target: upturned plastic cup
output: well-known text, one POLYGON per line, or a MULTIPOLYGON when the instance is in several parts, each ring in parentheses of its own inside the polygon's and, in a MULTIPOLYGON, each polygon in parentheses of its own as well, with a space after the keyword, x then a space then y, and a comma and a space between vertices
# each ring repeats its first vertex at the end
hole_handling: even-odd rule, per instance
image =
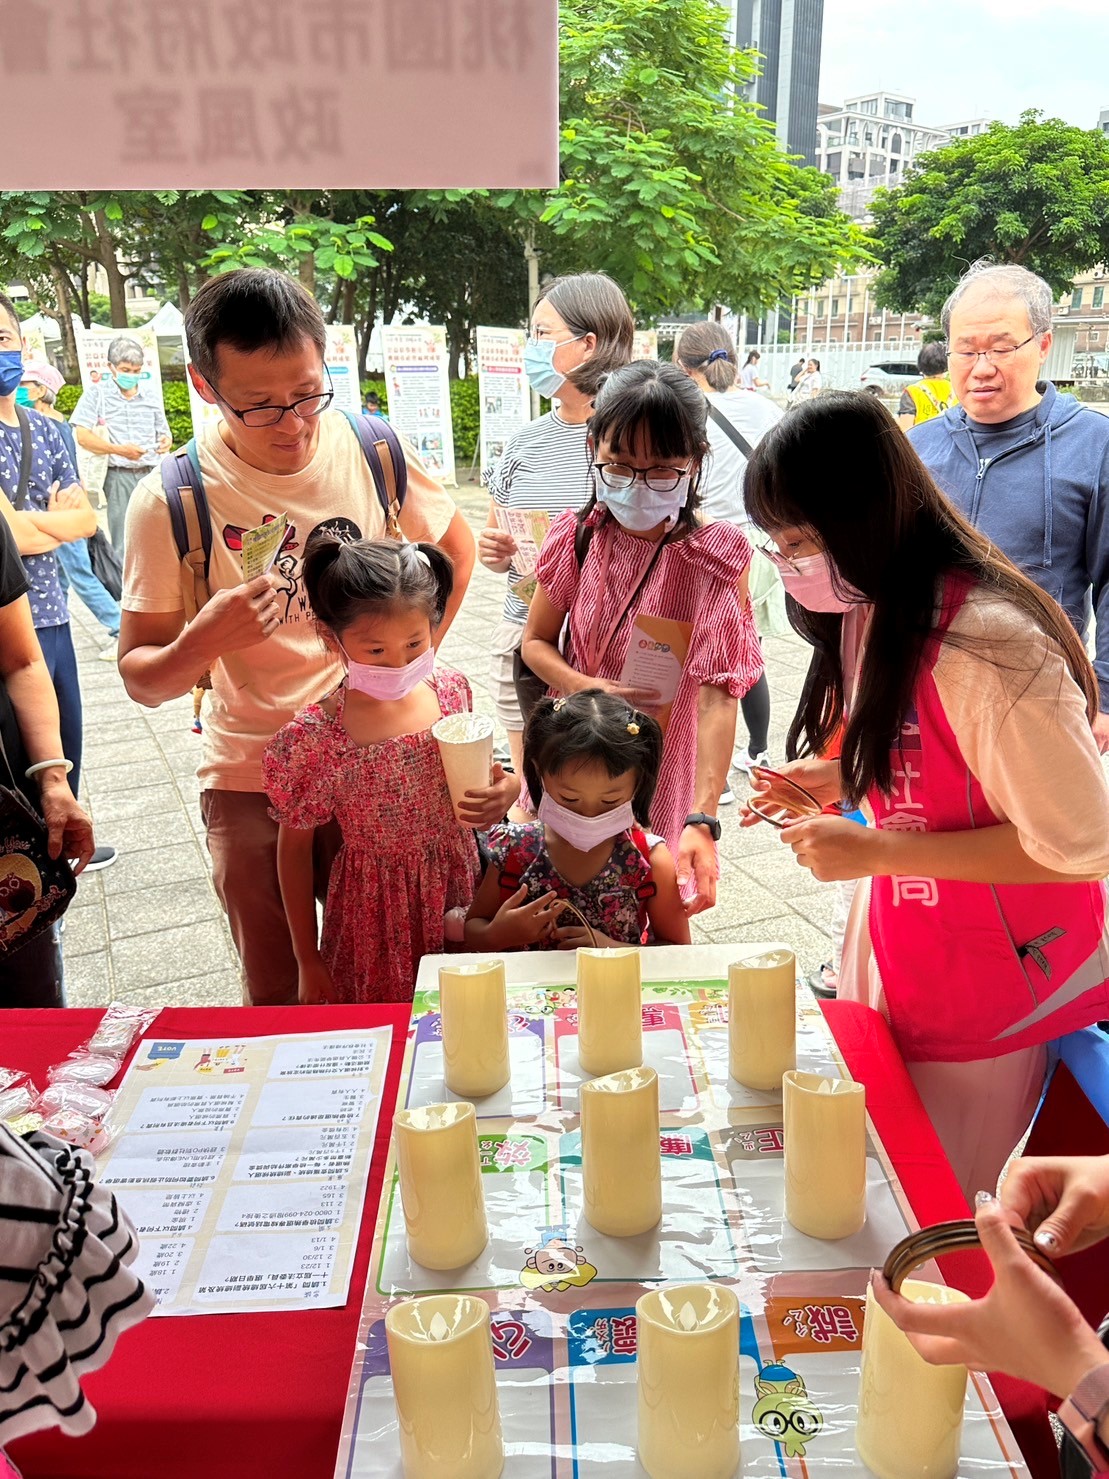
POLYGON ((431 731, 438 745, 456 819, 465 824, 465 818, 459 814, 459 807, 468 791, 486 788, 491 784, 494 724, 489 717, 468 713, 459 713, 443 717, 433 725, 431 731))

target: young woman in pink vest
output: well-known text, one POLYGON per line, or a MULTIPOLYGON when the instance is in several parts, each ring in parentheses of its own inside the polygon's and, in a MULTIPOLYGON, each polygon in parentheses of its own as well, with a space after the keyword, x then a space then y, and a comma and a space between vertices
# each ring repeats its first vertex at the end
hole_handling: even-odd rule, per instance
MULTIPOLYGON (((965 1191, 995 1188, 998 1174, 1036 1109, 1050 1040, 1109 1016, 1105 875, 1109 872, 1109 792, 1089 724, 1099 705, 1096 681, 1084 648, 1061 608, 1009 562, 947 502, 888 413, 872 397, 840 393, 801 407, 764 437, 748 467, 745 490, 748 515, 774 539, 770 552, 786 585, 792 624, 816 649, 786 748, 791 757, 818 755, 845 723, 840 760, 795 759, 784 768, 822 803, 865 803, 877 825, 865 828, 832 815, 787 826, 780 835, 800 863, 821 880, 868 879, 855 896, 838 993, 883 1011, 965 1191)), ((773 793, 773 782, 762 776, 755 787, 773 793)))

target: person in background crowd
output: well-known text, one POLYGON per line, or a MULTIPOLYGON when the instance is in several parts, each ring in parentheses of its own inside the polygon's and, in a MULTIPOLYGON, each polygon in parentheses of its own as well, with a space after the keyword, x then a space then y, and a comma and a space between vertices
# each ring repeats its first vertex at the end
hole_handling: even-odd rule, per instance
MULTIPOLYGON (((60 582, 56 551, 62 544, 85 540, 96 528, 96 517, 81 486, 58 424, 33 409, 17 408, 17 394, 24 375, 19 321, 12 301, 0 293, 0 514, 10 527, 26 571, 33 624, 56 697, 60 723, 60 754, 71 764, 70 785, 75 796, 79 791, 82 750, 82 705, 77 664, 65 595, 60 582), (24 453, 28 455, 28 479, 24 496, 18 496, 24 453), (24 449, 19 414, 27 417, 31 448, 24 449)), ((116 858, 114 849, 104 847, 88 862, 91 869, 109 866, 116 858)))
POLYGON ((1109 1157, 1018 1158, 1009 1168, 997 1199, 985 1191, 978 1193, 976 1218, 981 1242, 994 1268, 994 1283, 986 1296, 970 1302, 945 1305, 916 1303, 894 1293, 879 1273, 872 1276, 874 1296, 927 1362, 935 1364, 964 1364, 974 1370, 998 1371, 1035 1384, 1063 1401, 1058 1413, 1063 1426, 1062 1479, 1085 1479, 1109 1472, 1109 1319, 1097 1335, 1064 1291, 1026 1255, 1011 1233, 1013 1227, 1024 1226, 1052 1259, 1097 1245, 1109 1234, 1109 1157))
POLYGON ((791 367, 789 373, 788 392, 792 393, 806 366, 806 362, 803 358, 799 358, 791 367))
MULTIPOLYGON (((824 814, 783 828, 782 841, 820 881, 859 879, 844 947, 837 994, 882 1010, 964 1192, 991 1189, 1039 1103, 1050 1041, 1109 1016, 1109 955, 1104 878, 1109 871, 1109 790, 1090 728, 1098 691, 1086 652, 1062 610, 945 500, 885 407, 866 393, 831 393, 785 417, 753 453, 745 485, 748 513, 774 539, 796 629, 815 649, 788 745, 787 773, 825 806, 867 799, 875 827, 824 814), (850 467, 850 498, 827 471, 850 467), (827 753, 842 724, 840 759, 814 758, 827 753)), ((773 778, 756 772, 754 788, 773 795, 773 778)))
MULTIPOLYGON (((99 653, 101 660, 116 662, 121 615, 119 604, 94 573, 90 559, 87 540, 77 540, 58 546, 57 554, 63 583, 71 584, 94 617, 105 627, 112 639, 99 653)), ((78 465, 76 444, 73 429, 57 410, 55 404, 57 394, 64 384, 64 377, 52 365, 38 361, 25 364, 23 380, 16 401, 38 411, 56 423, 76 468, 78 465)))
MULTIPOLYGON (((736 349, 725 327, 710 320, 684 329, 675 345, 674 360, 704 392, 710 409, 706 428, 711 451, 705 463, 700 493, 700 520, 705 525, 721 520, 737 524, 753 545, 763 539, 747 519, 742 492, 748 457, 728 433, 732 429, 752 448, 783 414, 770 398, 749 395, 736 387, 736 349), (716 418, 725 417, 727 428, 716 418)), ((730 766, 749 774, 753 767, 770 765, 768 750, 771 703, 766 671, 740 699, 740 711, 748 732, 746 747, 734 746, 730 766)), ((749 573, 749 590, 757 629, 768 636, 790 629, 785 618, 781 579, 771 561, 753 560, 749 573)), ((720 797, 720 805, 732 804, 734 796, 729 783, 720 797)))
POLYGON ((791 404, 800 403, 817 396, 822 388, 822 379, 820 361, 815 358, 809 358, 804 369, 792 388, 791 404))
POLYGON ((913 446, 943 492, 972 523, 1063 608, 1084 641, 1092 613, 1096 618, 1096 654, 1093 662, 1101 695, 1092 727, 1102 754, 1109 748, 1109 420, 1038 377, 1052 345, 1052 290, 1045 281, 1020 266, 977 264, 961 279, 942 310, 952 386, 960 404, 909 432, 913 446))
POLYGON ((366 395, 364 401, 364 411, 366 415, 379 416, 383 415, 380 399, 376 392, 369 391, 366 395))
POLYGON ((941 342, 929 342, 922 346, 917 359, 917 367, 923 378, 906 387, 901 397, 898 410, 899 425, 905 430, 938 416, 957 404, 947 372, 947 346, 941 342))
POLYGON ((513 561, 518 549, 514 536, 497 521, 507 511, 540 510, 551 518, 566 510, 578 511, 591 495, 590 461, 586 447, 588 422, 596 393, 606 374, 631 360, 635 323, 621 288, 603 273, 584 273, 557 279, 545 287, 534 305, 524 367, 533 390, 553 400, 550 411, 520 429, 509 441, 499 461, 483 477, 491 496, 488 524, 479 537, 479 557, 488 570, 508 576, 502 619, 492 639, 491 685, 498 718, 507 732, 513 768, 522 775, 522 738, 524 722, 513 677, 528 611, 527 591, 517 589, 524 574, 513 561))
POLYGON ((742 390, 753 391, 764 388, 769 388, 769 383, 758 376, 758 368, 761 358, 760 353, 756 350, 749 353, 739 374, 739 386, 742 390))
MULTIPOLYGON (((8 764, 0 758, 0 784, 8 785, 8 773, 29 804, 46 820, 50 853, 73 859, 78 872, 90 862, 95 850, 91 821, 79 805, 67 774, 61 737, 57 698, 34 628, 28 593, 30 586, 9 523, 0 518, 0 746, 8 764), (27 777, 26 770, 50 760, 64 762, 47 766, 27 777)), ((56 926, 42 932, 0 960, 0 1007, 59 1007, 64 1005, 61 951, 56 926)))
POLYGON ((104 485, 108 514, 109 536, 117 553, 123 558, 127 509, 136 485, 150 472, 159 457, 168 451, 173 442, 161 400, 143 380, 145 355, 141 343, 124 333, 112 340, 108 349, 109 377, 82 394, 70 418, 79 446, 92 455, 107 455, 108 464, 104 485))
POLYGON ((665 738, 658 788, 651 809, 651 824, 674 855, 689 914, 715 904, 720 824, 714 812, 725 785, 739 698, 759 679, 763 663, 745 586, 752 549, 742 531, 729 523, 699 525, 699 492, 707 444, 707 399, 678 366, 642 359, 611 373, 599 391, 590 428, 594 490, 583 510, 559 516, 539 556, 538 582, 523 640, 523 660, 559 695, 601 687, 640 709, 662 709, 665 738), (689 648, 678 672, 668 661, 659 676, 675 683, 668 704, 647 677, 624 676, 637 621, 655 618, 675 623, 672 640, 683 634, 689 648), (565 645, 559 638, 568 619, 565 645))
MULTIPOLYGON (((193 383, 202 398, 219 406, 224 415, 197 438, 197 453, 214 534, 208 584, 212 598, 186 623, 180 564, 160 473, 139 484, 129 510, 119 668, 131 697, 152 707, 192 691, 200 675, 210 668, 213 687, 203 734, 200 801, 217 892, 227 913, 249 1000, 259 1004, 294 1003, 298 994, 298 968, 276 873, 278 826, 270 815, 261 775, 262 752, 275 733, 301 710, 337 685, 344 671, 339 655, 320 646, 304 585, 303 554, 312 531, 378 539, 386 532, 385 515, 359 439, 341 412, 330 409, 333 393, 324 363, 325 323, 317 301, 288 276, 270 269, 240 269, 208 280, 192 300, 185 321, 193 383), (278 570, 243 583, 241 533, 287 513, 288 525, 278 570)), ((465 592, 474 558, 474 541, 464 517, 406 444, 408 487, 399 522, 406 539, 438 544, 453 562, 455 586, 435 638, 445 635, 465 592)), ((316 887, 322 899, 339 835, 334 826, 317 832, 316 887)), ((510 778, 503 778, 490 792, 509 806, 517 793, 510 778)))

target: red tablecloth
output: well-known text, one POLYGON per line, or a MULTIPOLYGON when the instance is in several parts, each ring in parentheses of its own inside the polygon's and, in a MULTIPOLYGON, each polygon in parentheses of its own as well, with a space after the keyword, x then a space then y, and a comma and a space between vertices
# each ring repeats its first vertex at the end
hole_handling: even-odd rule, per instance
MULTIPOLYGON (((109 1365, 86 1380, 85 1389, 100 1418, 92 1433, 75 1440, 52 1430, 11 1444, 11 1455, 28 1479, 252 1479, 332 1479, 350 1374, 409 1015, 408 1007, 328 1007, 320 1008, 176 1008, 163 1010, 149 1035, 161 1037, 242 1037, 393 1025, 393 1042, 362 1224, 347 1306, 323 1311, 151 1319, 122 1338, 109 1365)), ((98 1010, 0 1012, 0 1063, 29 1071, 42 1083, 44 1070, 89 1036, 102 1014, 98 1010)))
MULTIPOLYGON (((80 1440, 45 1432, 12 1445, 12 1455, 29 1479, 190 1479, 241 1479, 245 1475, 277 1479, 331 1479, 358 1325, 407 1021, 407 1008, 166 1009, 151 1034, 163 1037, 246 1036, 394 1024, 394 1042, 348 1306, 314 1313, 203 1316, 151 1320, 123 1338, 109 1366, 88 1379, 87 1392, 100 1417, 96 1429, 80 1440)), ((921 1224, 967 1215, 966 1204, 883 1019, 869 1009, 846 1003, 829 1003, 825 1014, 853 1076, 867 1085, 868 1108, 921 1224)), ((65 1012, 4 1012, 0 1062, 38 1075, 90 1033, 100 1013, 72 1010, 65 1012)), ((1054 1479, 1058 1470, 1042 1392, 999 1377, 997 1392, 1036 1479, 1054 1479)), ((949 1281, 973 1294, 984 1292, 990 1278, 982 1255, 954 1255, 943 1263, 949 1281)))

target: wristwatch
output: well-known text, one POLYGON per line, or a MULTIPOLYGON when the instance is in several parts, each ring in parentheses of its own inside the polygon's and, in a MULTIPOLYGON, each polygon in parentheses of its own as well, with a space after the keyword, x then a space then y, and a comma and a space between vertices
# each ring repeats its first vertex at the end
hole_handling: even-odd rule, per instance
POLYGON ((717 817, 699 812, 689 814, 685 820, 685 826, 702 825, 707 828, 713 840, 719 842, 721 835, 721 824, 717 817))
POLYGON ((1058 1409, 1058 1416, 1071 1443, 1074 1456, 1086 1462, 1090 1475, 1109 1475, 1109 1453, 1098 1438, 1098 1424, 1109 1409, 1109 1361, 1093 1367, 1058 1409))

